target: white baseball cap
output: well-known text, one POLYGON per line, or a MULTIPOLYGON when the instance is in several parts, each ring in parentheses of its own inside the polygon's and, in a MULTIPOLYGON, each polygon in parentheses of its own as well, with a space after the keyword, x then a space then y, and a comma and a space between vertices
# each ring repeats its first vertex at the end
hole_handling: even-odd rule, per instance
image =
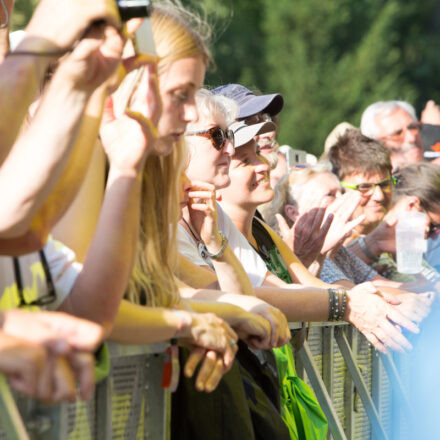
POLYGON ((276 126, 272 121, 267 121, 260 123, 249 125, 246 124, 244 120, 242 121, 233 122, 228 128, 233 131, 234 135, 234 144, 235 148, 242 146, 246 144, 251 141, 254 137, 260 134, 270 132, 276 130, 276 126))

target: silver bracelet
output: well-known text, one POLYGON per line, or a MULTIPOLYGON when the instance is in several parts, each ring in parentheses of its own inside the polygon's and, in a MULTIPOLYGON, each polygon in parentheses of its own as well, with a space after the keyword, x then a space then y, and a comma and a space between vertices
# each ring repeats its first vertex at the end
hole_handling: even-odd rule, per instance
POLYGON ((220 231, 220 235, 222 239, 221 246, 221 247, 217 253, 215 254, 210 253, 203 242, 198 243, 198 249, 199 253, 203 259, 209 258, 213 260, 217 260, 221 259, 228 245, 228 240, 225 235, 221 232, 220 231))

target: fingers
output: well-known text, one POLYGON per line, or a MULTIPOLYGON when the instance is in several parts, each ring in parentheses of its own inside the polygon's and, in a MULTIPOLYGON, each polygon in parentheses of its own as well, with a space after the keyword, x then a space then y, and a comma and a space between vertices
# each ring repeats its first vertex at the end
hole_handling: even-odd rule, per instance
POLYGON ((346 234, 350 233, 353 229, 364 221, 366 217, 365 215, 360 215, 360 216, 353 220, 349 222, 345 225, 344 230, 345 234, 346 234))
MULTIPOLYGON (((332 224, 334 218, 334 214, 333 213, 329 213, 325 219, 324 223, 322 224, 321 229, 319 233, 319 238, 323 240, 327 234, 332 224)), ((324 216, 325 212, 325 210, 323 213, 324 216)))
POLYGON ((373 345, 375 349, 384 354, 388 354, 388 352, 384 344, 373 334, 369 332, 365 332, 363 333, 367 340, 373 345))
POLYGON ((53 395, 51 399, 51 403, 57 403, 63 401, 68 401, 73 402, 76 398, 76 393, 75 378, 73 373, 65 357, 58 356, 54 358, 53 380, 54 390, 53 395))
POLYGON ((393 350, 401 352, 404 352, 403 348, 409 350, 413 349, 411 345, 399 330, 387 320, 383 320, 380 325, 375 331, 375 335, 379 338, 384 345, 389 347, 393 350))
POLYGON ((191 352, 185 364, 184 369, 184 373, 186 377, 190 378, 192 377, 197 366, 203 358, 206 352, 206 350, 200 347, 195 347, 191 352))
POLYGON ((415 324, 401 313, 394 307, 390 305, 390 309, 387 314, 388 319, 389 319, 394 323, 399 325, 414 333, 419 333, 420 331, 417 325, 415 324))
POLYGON ((80 396, 83 400, 87 400, 91 398, 94 391, 95 385, 94 362, 94 356, 88 353, 82 353, 76 352, 69 355, 68 359, 70 366, 71 366, 80 385, 80 396))
POLYGON ((280 233, 280 234, 283 238, 283 239, 289 235, 291 230, 283 216, 277 213, 275 215, 278 225, 280 233))
POLYGON ((198 373, 196 381, 196 389, 199 391, 204 391, 209 392, 213 391, 218 384, 224 373, 226 371, 224 367, 222 359, 218 357, 216 352, 212 351, 208 351, 205 356, 202 364, 198 373))

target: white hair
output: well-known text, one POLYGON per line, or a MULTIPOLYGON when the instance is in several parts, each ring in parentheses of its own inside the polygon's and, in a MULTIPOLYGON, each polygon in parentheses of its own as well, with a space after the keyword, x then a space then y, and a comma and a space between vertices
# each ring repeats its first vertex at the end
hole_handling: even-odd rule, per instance
POLYGON ((201 89, 196 92, 195 97, 199 114, 209 118, 213 116, 220 115, 224 117, 228 127, 234 121, 238 113, 238 105, 231 99, 221 95, 214 94, 210 91, 206 89, 201 89))
POLYGON ((390 114, 394 109, 400 108, 409 114, 414 121, 418 121, 413 106, 407 102, 394 100, 392 101, 380 101, 372 104, 366 108, 362 115, 360 127, 362 134, 373 139, 377 139, 379 135, 379 131, 376 122, 376 116, 380 114, 384 116, 390 114))

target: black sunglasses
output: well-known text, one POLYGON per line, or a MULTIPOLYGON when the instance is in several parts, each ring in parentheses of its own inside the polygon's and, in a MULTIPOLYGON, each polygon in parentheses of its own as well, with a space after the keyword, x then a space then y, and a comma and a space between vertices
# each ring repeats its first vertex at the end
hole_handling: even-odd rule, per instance
POLYGON ((201 136, 210 139, 213 146, 216 150, 220 151, 224 147, 227 140, 229 140, 234 146, 234 135, 233 131, 229 129, 225 130, 219 126, 215 126, 210 128, 206 130, 189 132, 185 133, 185 136, 201 136))

